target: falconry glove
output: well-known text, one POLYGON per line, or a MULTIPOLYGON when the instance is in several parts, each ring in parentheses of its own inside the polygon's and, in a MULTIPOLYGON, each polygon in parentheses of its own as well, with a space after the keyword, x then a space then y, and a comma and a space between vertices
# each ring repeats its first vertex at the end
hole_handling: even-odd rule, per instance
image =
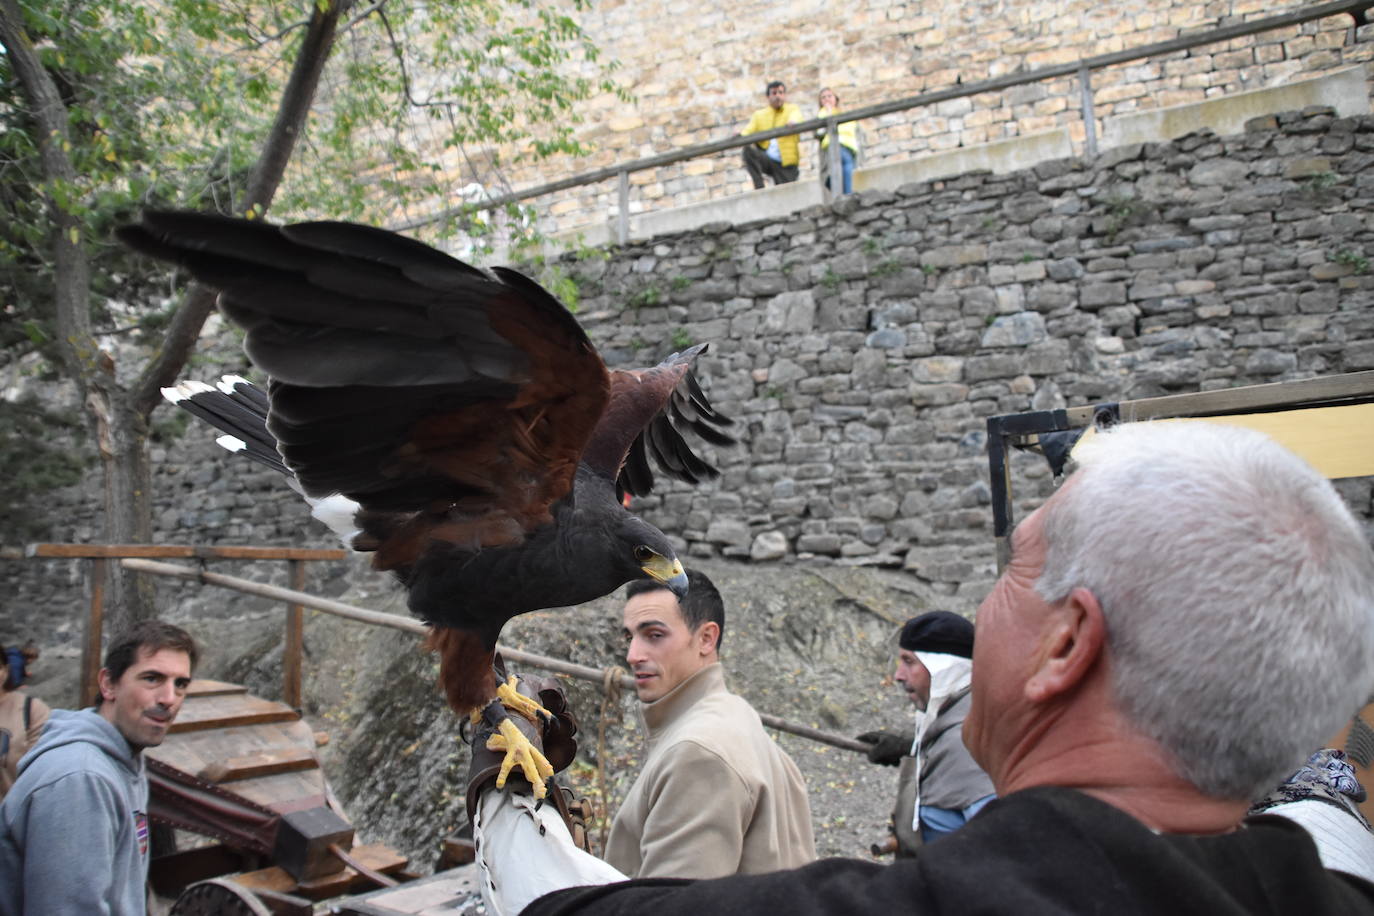
MULTIPOLYGON (((548 797, 559 812, 578 844, 586 849, 586 832, 585 825, 590 810, 586 800, 574 800, 570 790, 553 782, 553 774, 564 770, 575 758, 577 747, 575 736, 578 729, 576 717, 569 706, 564 688, 555 678, 516 674, 515 689, 522 696, 536 702, 549 713, 548 719, 538 714, 535 722, 521 714, 511 714, 509 718, 516 728, 549 762, 553 772, 540 775, 551 784, 548 797)), ((505 754, 498 728, 484 716, 473 726, 471 738, 472 755, 466 796, 468 816, 471 820, 484 790, 499 781, 505 754)), ((512 791, 529 793, 531 789, 527 775, 519 766, 509 770, 506 787, 512 791)))
POLYGON ((915 733, 906 733, 896 734, 884 731, 870 731, 856 736, 856 740, 869 745, 866 754, 871 763, 890 766, 896 766, 900 764, 902 757, 910 755, 915 733))

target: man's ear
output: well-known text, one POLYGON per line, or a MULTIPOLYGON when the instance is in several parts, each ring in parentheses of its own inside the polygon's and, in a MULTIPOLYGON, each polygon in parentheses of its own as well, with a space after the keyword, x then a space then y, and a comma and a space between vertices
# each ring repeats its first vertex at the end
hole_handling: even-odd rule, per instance
POLYGON ((1106 645, 1106 626, 1100 603, 1090 590, 1081 587, 1075 589, 1052 610, 1047 625, 1048 633, 1040 665, 1025 685, 1026 698, 1033 702, 1044 702, 1057 696, 1071 692, 1083 683, 1097 663, 1106 645))
POLYGON ((715 621, 705 621, 698 629, 696 634, 700 653, 705 655, 718 651, 718 642, 720 634, 720 627, 715 621))
POLYGON ((98 674, 98 684, 100 696, 103 700, 114 700, 116 692, 115 689, 115 682, 108 668, 101 668, 98 674))

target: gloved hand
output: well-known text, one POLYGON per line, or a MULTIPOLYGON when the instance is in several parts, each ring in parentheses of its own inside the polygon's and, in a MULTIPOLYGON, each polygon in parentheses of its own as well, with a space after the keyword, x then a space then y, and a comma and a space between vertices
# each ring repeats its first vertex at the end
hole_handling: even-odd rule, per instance
POLYGON ((557 773, 567 768, 574 760, 578 746, 575 736, 578 730, 578 720, 568 703, 566 691, 555 677, 520 676, 522 683, 518 688, 523 693, 527 684, 533 690, 540 704, 552 714, 552 720, 545 724, 542 737, 544 754, 557 773))
MULTIPOLYGON (((568 704, 564 689, 555 678, 517 675, 516 691, 523 696, 535 700, 552 715, 549 720, 536 723, 515 712, 507 711, 510 720, 524 737, 547 759, 555 773, 565 769, 575 757, 577 721, 568 704)), ((471 760, 467 790, 467 809, 470 820, 484 788, 496 781, 505 755, 505 751, 489 749, 488 741, 497 731, 494 725, 483 715, 471 731, 471 760)), ((506 788, 528 791, 530 786, 519 766, 508 772, 506 788)))
POLYGON ((880 730, 867 732, 856 736, 855 740, 871 745, 866 753, 870 762, 875 764, 893 766, 899 765, 902 757, 909 754, 914 738, 914 733, 904 733, 898 734, 880 730))

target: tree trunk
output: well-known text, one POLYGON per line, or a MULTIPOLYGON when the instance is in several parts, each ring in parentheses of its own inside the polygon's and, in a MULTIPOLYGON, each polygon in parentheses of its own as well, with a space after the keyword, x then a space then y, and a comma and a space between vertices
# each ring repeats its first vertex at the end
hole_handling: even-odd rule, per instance
MULTIPOLYGON (((54 305, 64 363, 86 406, 101 460, 104 488, 104 535, 107 543, 147 543, 151 538, 151 474, 147 446, 148 420, 160 402, 159 389, 174 382, 194 348, 200 330, 214 303, 213 292, 193 286, 174 318, 160 348, 129 391, 118 386, 112 355, 99 349, 90 326, 90 264, 81 239, 82 221, 48 194, 45 202, 53 225, 54 305)), ((275 194, 313 103, 322 71, 332 49, 339 19, 353 0, 308 0, 312 15, 273 124, 239 210, 261 217, 275 194)), ((71 183, 76 176, 69 151, 68 114, 57 89, 35 53, 16 0, 0 0, 0 38, 33 112, 46 178, 71 183)), ((156 617, 152 584, 112 563, 107 591, 109 632, 116 632, 134 621, 156 617)))
MULTIPOLYGON (((147 449, 147 418, 133 408, 128 397, 118 390, 106 391, 104 386, 96 386, 87 395, 87 409, 95 424, 104 484, 105 541, 112 543, 143 544, 152 541, 151 471, 147 449)), ((148 577, 131 573, 116 563, 106 564, 110 575, 105 626, 111 634, 118 633, 136 621, 157 616, 153 583, 148 577)))

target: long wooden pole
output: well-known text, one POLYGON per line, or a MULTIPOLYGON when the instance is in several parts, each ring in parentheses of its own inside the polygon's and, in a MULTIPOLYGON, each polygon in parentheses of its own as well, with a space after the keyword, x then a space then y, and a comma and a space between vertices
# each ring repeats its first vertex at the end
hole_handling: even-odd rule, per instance
MULTIPOLYGON (((310 608, 344 618, 421 635, 428 633, 428 627, 421 622, 405 617, 366 609, 292 590, 198 569, 141 559, 123 559, 121 565, 136 571, 197 581, 310 608)), ((508 660, 600 684, 606 673, 602 670, 501 645, 498 649, 508 660)), ((866 752, 869 746, 861 742, 760 712, 760 719, 770 727, 846 750, 866 752)), ((627 676, 620 679, 623 687, 633 688, 633 679, 627 676)))

